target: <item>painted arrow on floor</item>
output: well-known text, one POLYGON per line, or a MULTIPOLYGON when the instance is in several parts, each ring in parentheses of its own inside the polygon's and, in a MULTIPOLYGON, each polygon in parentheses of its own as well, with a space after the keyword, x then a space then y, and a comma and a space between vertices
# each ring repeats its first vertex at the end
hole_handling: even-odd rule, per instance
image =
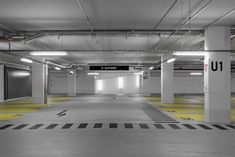
POLYGON ((63 111, 57 114, 59 118, 60 117, 65 116, 67 111, 69 110, 63 110, 63 111))

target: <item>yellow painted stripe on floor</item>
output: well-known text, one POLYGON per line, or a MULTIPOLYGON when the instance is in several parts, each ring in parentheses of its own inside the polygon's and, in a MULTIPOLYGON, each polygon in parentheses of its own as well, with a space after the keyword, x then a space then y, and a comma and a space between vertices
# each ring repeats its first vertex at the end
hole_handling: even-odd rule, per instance
POLYGON ((16 104, 3 104, 5 105, 0 105, 0 108, 16 108, 23 107, 28 108, 26 107, 39 108, 48 107, 48 105, 46 104, 20 104, 14 105, 16 104))
POLYGON ((13 120, 21 117, 25 114, 41 111, 40 110, 51 105, 57 105, 62 103, 71 99, 73 97, 59 96, 53 96, 48 98, 48 104, 33 104, 32 102, 32 98, 27 98, 18 100, 14 100, 1 103, 0 104, 0 120, 13 120))
POLYGON ((41 108, 0 108, 0 112, 7 112, 22 113, 27 113, 39 111, 41 108))
POLYGON ((204 115, 202 114, 174 114, 176 113, 172 114, 175 118, 183 120, 187 120, 200 121, 204 121, 204 115))
POLYGON ((199 113, 203 114, 204 113, 204 109, 200 108, 202 109, 195 108, 197 109, 193 108, 179 108, 181 109, 177 108, 162 108, 163 111, 171 112, 184 113, 199 113))
POLYGON ((0 114, 0 120, 4 121, 7 120, 14 120, 23 116, 22 114, 0 114))
MULTIPOLYGON (((194 95, 192 98, 188 97, 187 98, 181 97, 175 97, 175 102, 177 102, 178 103, 171 104, 161 104, 161 102, 160 97, 146 97, 145 99, 150 102, 151 105, 158 108, 163 111, 167 112, 174 116, 176 118, 182 120, 189 120, 200 121, 204 121, 204 103, 203 105, 204 98, 201 96, 194 97, 194 95), (198 99, 200 101, 193 101, 194 99, 198 99), (191 100, 189 102, 189 99, 193 99, 191 100), (180 102, 185 102, 183 103, 179 103, 180 102), (199 103, 194 103, 197 102, 199 103)), ((231 118, 232 122, 235 122, 235 105, 234 103, 232 106, 231 114, 231 118)), ((231 100, 235 103, 235 97, 232 97, 231 100)))

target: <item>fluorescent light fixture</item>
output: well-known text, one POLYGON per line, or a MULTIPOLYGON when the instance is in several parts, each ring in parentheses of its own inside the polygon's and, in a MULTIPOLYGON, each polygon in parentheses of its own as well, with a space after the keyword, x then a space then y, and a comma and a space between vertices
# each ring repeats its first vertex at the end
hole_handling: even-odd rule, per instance
POLYGON ((13 72, 12 75, 17 77, 21 77, 30 76, 31 75, 30 72, 23 71, 19 71, 17 72, 13 72))
POLYGON ((173 58, 171 58, 167 60, 167 63, 170 63, 175 61, 177 59, 173 58))
POLYGON ((155 67, 150 67, 149 70, 153 70, 154 68, 155 67))
POLYGON ((190 75, 202 75, 202 73, 200 72, 194 72, 190 73, 190 75))
POLYGON ((23 62, 29 63, 33 63, 34 62, 30 59, 24 58, 19 59, 23 62))
POLYGON ((55 70, 61 70, 61 68, 57 67, 55 67, 55 70))
POLYGON ((99 73, 87 73, 87 75, 99 75, 99 73))
POLYGON ((207 54, 207 52, 199 51, 177 51, 173 53, 173 55, 180 56, 206 56, 207 54))
POLYGON ((38 56, 64 56, 68 54, 66 51, 33 51, 29 53, 31 54, 29 55, 38 56))
POLYGON ((98 91, 102 91, 103 89, 103 81, 102 80, 98 80, 97 83, 97 89, 98 91))
POLYGON ((123 77, 118 77, 118 85, 119 89, 122 89, 123 87, 123 77))
POLYGON ((135 75, 142 75, 144 73, 140 72, 136 72, 136 73, 133 74, 135 75))
POLYGON ((75 72, 73 71, 69 71, 70 74, 73 74, 75 72))
POLYGON ((136 87, 139 88, 140 84, 140 75, 136 75, 136 87))

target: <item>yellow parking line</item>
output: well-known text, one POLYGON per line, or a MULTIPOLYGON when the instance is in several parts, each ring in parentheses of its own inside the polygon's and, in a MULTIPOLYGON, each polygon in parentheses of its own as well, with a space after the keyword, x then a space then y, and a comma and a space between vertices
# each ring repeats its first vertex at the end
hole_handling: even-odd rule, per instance
POLYGON ((21 117, 25 114, 35 112, 37 112, 44 108, 45 108, 51 105, 55 105, 60 104, 71 99, 71 97, 59 96, 48 97, 48 104, 32 104, 32 98, 27 98, 19 100, 15 100, 2 103, 0 103, 0 120, 13 120, 21 117))
POLYGON ((4 121, 7 120, 14 120, 23 116, 23 114, 0 114, 0 120, 4 121))
MULTIPOLYGON (((174 116, 175 118, 183 120, 189 120, 200 121, 204 121, 204 107, 203 100, 204 102, 204 97, 200 96, 195 96, 197 97, 175 97, 175 103, 173 104, 161 104, 161 98, 159 97, 145 97, 146 100, 150 102, 151 105, 158 108, 163 111, 167 112, 174 116)), ((232 121, 235 122, 235 97, 232 97, 231 99, 234 104, 232 105, 231 116, 232 121)))

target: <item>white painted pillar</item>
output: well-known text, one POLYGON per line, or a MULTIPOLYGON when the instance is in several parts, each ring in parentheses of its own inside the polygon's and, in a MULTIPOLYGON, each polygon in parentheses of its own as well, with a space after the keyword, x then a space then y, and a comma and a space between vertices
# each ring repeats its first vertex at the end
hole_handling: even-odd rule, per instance
MULTIPOLYGON (((231 67, 230 52, 208 52, 208 54, 205 58, 204 65, 204 82, 205 104, 205 121, 213 123, 230 123, 231 99, 231 86, 230 88, 231 80, 231 67)), ((205 50, 231 50, 230 28, 228 27, 217 26, 215 27, 210 27, 205 30, 205 50)))
POLYGON ((174 62, 169 63, 165 62, 162 61, 164 61, 172 56, 172 54, 167 53, 163 53, 161 57, 161 61, 163 62, 161 65, 161 103, 174 103, 174 89, 173 85, 174 81, 174 62))
POLYGON ((4 65, 0 65, 0 102, 4 102, 4 65))
MULTIPOLYGON (((48 70, 48 66, 45 64, 34 62, 33 61, 32 68, 32 99, 34 104, 47 104, 47 82, 48 70)), ((41 61, 44 62, 44 60, 41 61)))
POLYGON ((73 74, 69 73, 66 75, 68 75, 67 79, 68 77, 68 90, 67 88, 68 94, 67 92, 68 96, 76 96, 76 70, 73 70, 73 74))

